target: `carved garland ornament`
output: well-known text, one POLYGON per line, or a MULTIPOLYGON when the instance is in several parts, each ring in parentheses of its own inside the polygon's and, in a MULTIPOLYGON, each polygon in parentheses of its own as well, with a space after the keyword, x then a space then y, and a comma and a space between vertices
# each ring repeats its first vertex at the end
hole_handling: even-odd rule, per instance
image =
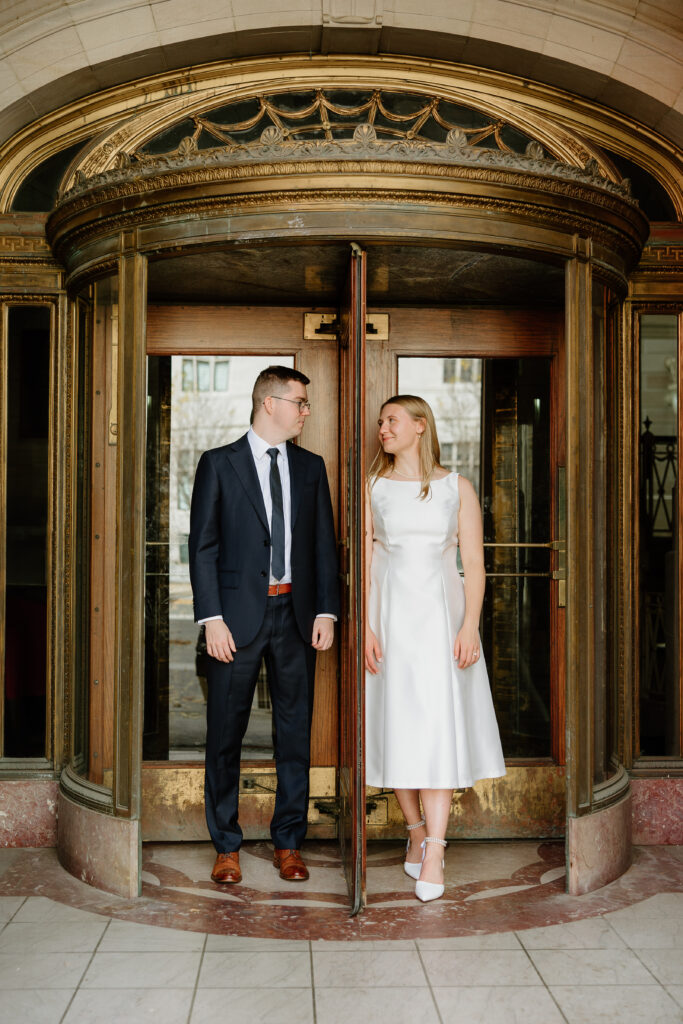
POLYGON ((630 186, 627 179, 618 184, 608 180, 608 173, 578 138, 571 138, 563 131, 560 146, 569 147, 583 166, 571 166, 546 154, 542 144, 513 122, 460 101, 439 95, 345 86, 246 96, 166 126, 131 152, 125 151, 126 139, 134 130, 134 123, 118 130, 85 158, 59 202, 116 184, 153 178, 156 182, 160 174, 217 166, 225 169, 262 163, 299 163, 303 161, 355 160, 501 168, 585 183, 630 199, 630 186), (115 161, 113 168, 89 175, 103 156, 115 161), (177 139, 182 130, 188 132, 170 149, 159 153, 169 135, 177 139))
POLYGON ((511 183, 520 183, 520 173, 530 187, 544 187, 545 182, 582 185, 636 206, 627 178, 618 185, 601 176, 597 162, 591 158, 583 169, 544 156, 540 143, 530 142, 524 155, 457 144, 453 138, 444 144, 427 143, 420 140, 382 141, 358 129, 354 141, 296 141, 272 137, 256 146, 198 150, 187 147, 180 152, 136 163, 122 157, 117 168, 87 178, 79 171, 75 185, 60 198, 56 208, 83 209, 98 201, 175 186, 181 182, 205 182, 276 173, 296 173, 334 171, 341 173, 358 170, 462 176, 469 171, 519 172, 508 176, 511 183))

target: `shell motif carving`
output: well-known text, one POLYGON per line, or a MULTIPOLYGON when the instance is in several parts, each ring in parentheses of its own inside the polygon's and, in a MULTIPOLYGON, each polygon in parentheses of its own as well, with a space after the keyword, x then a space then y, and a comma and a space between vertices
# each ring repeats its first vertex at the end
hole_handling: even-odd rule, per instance
POLYGON ((449 149, 456 150, 464 149, 468 144, 467 133, 460 127, 454 127, 448 133, 446 139, 446 143, 449 149))
POLYGON ((263 146, 275 146, 282 142, 283 138, 283 133, 279 127, 272 125, 264 129, 260 136, 260 141, 263 146))
POLYGON ((355 142, 367 145, 375 143, 377 140, 377 132, 373 125, 369 124, 361 124, 356 127, 353 134, 353 138, 355 142))

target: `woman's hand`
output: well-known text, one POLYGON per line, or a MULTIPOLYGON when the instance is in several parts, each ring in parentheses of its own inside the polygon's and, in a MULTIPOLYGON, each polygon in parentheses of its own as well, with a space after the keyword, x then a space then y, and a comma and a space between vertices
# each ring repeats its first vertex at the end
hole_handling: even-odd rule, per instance
POLYGON ((373 631, 369 627, 366 629, 365 650, 365 661, 366 669, 373 675, 378 674, 379 670, 379 664, 382 660, 382 651, 378 640, 373 631))
POLYGON ((475 628, 463 626, 457 636, 454 645, 454 658, 457 663, 459 668, 463 669, 469 667, 479 660, 480 654, 480 644, 478 632, 475 628))

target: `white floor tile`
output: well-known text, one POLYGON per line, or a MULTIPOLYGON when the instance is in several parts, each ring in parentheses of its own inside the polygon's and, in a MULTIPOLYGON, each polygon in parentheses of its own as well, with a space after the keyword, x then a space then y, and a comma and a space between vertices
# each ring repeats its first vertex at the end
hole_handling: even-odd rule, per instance
POLYGON ((679 985, 670 985, 666 986, 667 990, 674 1000, 683 1008, 683 983, 679 985))
POLYGON ((569 1024, 681 1024, 681 1009, 661 986, 604 986, 594 985, 588 986, 570 985, 566 986, 552 986, 550 990, 565 1016, 569 1024))
POLYGON ((229 1020, 246 1024, 314 1024, 312 990, 308 988, 289 988, 233 989, 229 991, 223 989, 201 989, 197 991, 190 1024, 226 1024, 229 1020), (229 1005, 229 1016, 226 1009, 229 1005))
POLYGON ((79 990, 62 1024, 158 1024, 186 1024, 193 994, 192 989, 115 989, 79 990))
POLYGON ((317 1024, 359 1024, 365 1022, 391 1021, 391 1024, 438 1024, 438 1016, 432 995, 428 988, 392 988, 316 988, 316 1014, 317 1024))
POLYGON ((309 947, 309 940, 300 940, 255 938, 240 936, 209 934, 207 937, 206 952, 226 951, 245 952, 307 952, 309 947))
POLYGON ((115 952, 101 953, 97 952, 93 958, 82 984, 82 988, 132 988, 194 988, 201 956, 199 952, 145 952, 141 953, 125 952, 115 952))
POLYGON ((311 986, 310 963, 309 951, 282 952, 226 952, 205 952, 198 986, 209 989, 228 988, 299 988, 311 986))
POLYGON ((426 985, 426 979, 418 953, 414 950, 399 950, 395 951, 381 950, 341 950, 337 951, 314 951, 313 956, 314 981, 316 988, 372 988, 376 986, 386 988, 420 987, 426 985))
POLYGON ((0 989, 73 989, 77 987, 91 957, 91 953, 40 953, 36 954, 18 953, 1 953, 0 958, 0 989))
POLYGON ((73 990, 63 989, 45 990, 41 989, 21 990, 4 990, 0 999, 0 1024, 56 1024, 60 1024, 64 1012, 73 994, 73 990))
POLYGON ((327 952, 336 950, 357 951, 383 950, 398 951, 415 951, 415 941, 411 939, 399 940, 358 940, 339 941, 333 940, 312 940, 311 945, 313 952, 327 952))
POLYGON ((639 949, 633 950, 659 982, 665 985, 677 985, 683 983, 683 948, 669 949, 653 949, 639 949))
POLYGON ((422 957, 430 982, 434 986, 454 987, 463 986, 535 986, 543 983, 524 952, 515 950, 424 950, 422 957))
POLYGON ((683 948, 683 893, 661 893, 634 905, 605 915, 606 920, 631 948, 683 948))
POLYGON ((616 985, 623 986, 656 984, 652 976, 629 949, 620 949, 566 950, 530 950, 529 955, 547 985, 575 985, 579 986, 600 985, 616 985))
POLYGON ((444 938, 417 939, 417 947, 422 950, 521 950, 520 942, 514 932, 507 933, 496 933, 481 935, 472 935, 444 938))
POLYGON ((54 901, 46 897, 28 897, 13 918, 13 922, 32 923, 52 923, 72 921, 104 920, 106 922, 107 918, 54 901))
POLYGON ((0 935, 0 953, 74 952, 93 952, 107 925, 107 918, 101 918, 93 921, 89 920, 82 922, 61 922, 55 927, 46 927, 44 923, 9 923, 0 935))
POLYGON ((24 897, 0 897, 0 922, 8 921, 19 909, 24 901, 24 897))
POLYGON ((585 949, 608 948, 624 948, 624 942, 603 918, 597 917, 545 927, 534 928, 518 932, 518 937, 523 946, 528 949, 585 949))
POLYGON ((443 1024, 563 1024, 563 1018, 546 987, 473 987, 435 988, 434 992, 443 1024))
POLYGON ((141 924, 126 921, 112 920, 99 948, 98 952, 111 952, 202 951, 205 937, 204 933, 141 924))

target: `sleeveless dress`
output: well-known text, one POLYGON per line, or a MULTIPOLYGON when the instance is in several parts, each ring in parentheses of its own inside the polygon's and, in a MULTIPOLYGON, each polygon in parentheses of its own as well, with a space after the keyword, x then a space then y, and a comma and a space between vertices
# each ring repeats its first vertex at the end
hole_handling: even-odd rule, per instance
POLYGON ((460 669, 453 658, 454 641, 465 617, 465 592, 457 564, 457 534, 459 503, 458 473, 452 473, 431 483, 431 496, 420 501, 418 482, 377 479, 370 491, 374 534, 368 614, 371 628, 380 642, 383 658, 378 675, 366 674, 366 782, 373 787, 446 789, 471 787, 477 779, 501 777, 506 771, 483 654, 470 668, 460 669))

